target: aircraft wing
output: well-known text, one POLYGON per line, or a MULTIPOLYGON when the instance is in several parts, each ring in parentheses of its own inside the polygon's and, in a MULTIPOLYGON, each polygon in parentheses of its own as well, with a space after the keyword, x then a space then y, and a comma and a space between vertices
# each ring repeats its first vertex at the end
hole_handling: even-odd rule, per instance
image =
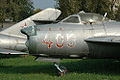
POLYGON ((36 25, 43 24, 50 24, 55 22, 57 18, 61 15, 61 11, 57 9, 52 8, 48 8, 40 12, 39 13, 32 16, 31 19, 32 20, 34 21, 36 25))
POLYGON ((34 21, 36 25, 45 24, 50 24, 56 22, 54 21, 50 20, 52 21, 48 20, 32 20, 34 21))
POLYGON ((118 56, 119 58, 120 54, 120 36, 105 36, 103 37, 95 37, 89 38, 85 40, 87 42, 89 49, 90 54, 92 54, 92 56, 98 56, 100 59, 102 57, 103 58, 107 56, 107 58, 118 58, 115 56, 118 56))
POLYGON ((43 21, 41 20, 46 21, 54 21, 61 15, 61 11, 57 9, 52 8, 48 8, 44 10, 32 16, 31 15, 31 20, 35 21, 35 20, 39 21, 43 21))
POLYGON ((16 51, 12 50, 4 49, 0 49, 0 54, 14 54, 19 55, 28 54, 28 53, 16 51))
POLYGON ((95 37, 86 39, 85 41, 91 43, 108 43, 113 44, 117 43, 120 44, 120 36, 103 36, 99 37, 95 37))

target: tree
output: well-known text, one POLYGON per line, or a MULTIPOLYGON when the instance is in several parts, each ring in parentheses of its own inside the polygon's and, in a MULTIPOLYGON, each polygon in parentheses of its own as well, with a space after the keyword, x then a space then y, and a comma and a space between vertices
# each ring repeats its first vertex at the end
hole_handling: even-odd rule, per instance
POLYGON ((0 0, 0 22, 2 23, 1 27, 3 28, 3 25, 4 21, 9 15, 10 14, 6 13, 6 8, 7 10, 8 6, 5 2, 4 0, 0 0))
POLYGON ((61 18, 65 17, 71 14, 76 13, 79 11, 79 2, 78 4, 77 0, 56 0, 57 4, 57 8, 61 10, 62 12, 62 17, 61 18))
POLYGON ((102 15, 107 12, 108 14, 108 16, 107 17, 111 19, 115 19, 116 12, 115 7, 117 8, 116 5, 117 0, 56 0, 57 2, 57 8, 61 10, 63 13, 61 17, 62 17, 62 18, 74 13, 77 13, 82 10, 86 12, 90 12, 102 14, 102 15))
POLYGON ((41 9, 34 9, 32 13, 33 14, 35 14, 41 11, 41 9))
POLYGON ((31 0, 0 0, 0 21, 5 20, 5 18, 11 18, 15 21, 19 21, 31 15, 32 13, 33 8, 31 0))
POLYGON ((116 16, 116 20, 119 21, 120 21, 120 5, 119 5, 116 16))

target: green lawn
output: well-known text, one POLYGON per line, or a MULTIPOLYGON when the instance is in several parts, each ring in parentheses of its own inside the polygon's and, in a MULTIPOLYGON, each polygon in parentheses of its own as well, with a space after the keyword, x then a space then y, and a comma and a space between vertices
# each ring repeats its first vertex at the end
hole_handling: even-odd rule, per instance
POLYGON ((56 76, 54 69, 53 63, 45 62, 38 62, 34 61, 34 57, 28 56, 30 57, 21 58, 21 57, 5 59, 0 59, 0 80, 120 80, 120 63, 115 60, 95 60, 97 59, 91 60, 69 60, 63 60, 62 59, 61 64, 65 66, 69 69, 69 73, 61 77, 56 76))

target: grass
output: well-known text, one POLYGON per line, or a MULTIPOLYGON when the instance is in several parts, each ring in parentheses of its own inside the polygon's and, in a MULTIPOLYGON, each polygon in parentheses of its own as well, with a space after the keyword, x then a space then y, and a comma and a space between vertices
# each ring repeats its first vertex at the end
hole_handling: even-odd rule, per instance
POLYGON ((67 60, 63 60, 62 59, 61 64, 65 66, 69 69, 69 73, 61 77, 56 76, 54 69, 53 63, 47 62, 40 62, 34 61, 34 57, 30 56, 24 58, 18 57, 16 58, 0 59, 0 80, 120 80, 120 63, 115 60, 99 60, 101 59, 95 60, 97 59, 91 60, 70 60, 72 59, 67 60))

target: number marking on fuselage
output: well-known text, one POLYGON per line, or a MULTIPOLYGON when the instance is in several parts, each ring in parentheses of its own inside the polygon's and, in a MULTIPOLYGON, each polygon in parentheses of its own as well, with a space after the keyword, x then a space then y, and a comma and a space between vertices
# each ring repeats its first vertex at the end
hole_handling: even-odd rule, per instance
POLYGON ((51 48, 54 43, 57 48, 62 48, 64 48, 62 47, 67 46, 69 48, 74 48, 76 44, 76 36, 73 34, 65 34, 67 35, 57 34, 55 36, 55 42, 53 42, 53 39, 51 39, 49 34, 46 34, 43 40, 42 39, 42 44, 47 45, 48 48, 51 48))

